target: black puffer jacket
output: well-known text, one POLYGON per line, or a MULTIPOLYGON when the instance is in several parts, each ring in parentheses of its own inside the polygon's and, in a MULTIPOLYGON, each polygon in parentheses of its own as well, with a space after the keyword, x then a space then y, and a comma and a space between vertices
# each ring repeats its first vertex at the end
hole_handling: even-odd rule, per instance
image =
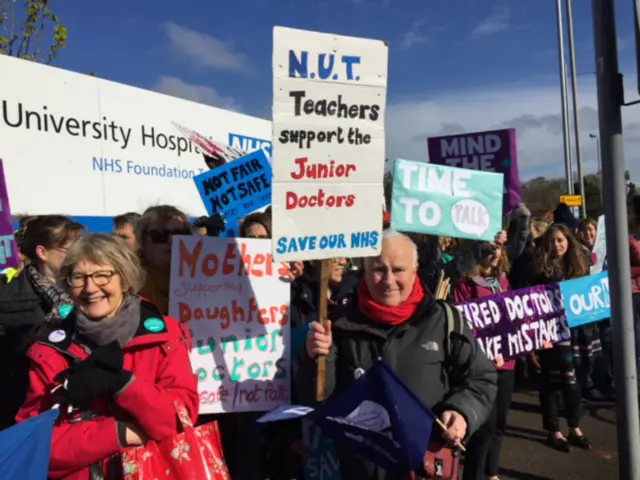
MULTIPOLYGON (((317 314, 319 287, 318 282, 310 276, 306 274, 296 280, 292 285, 290 308, 290 312, 291 324, 293 328, 308 324, 317 320, 317 314)), ((331 299, 328 305, 328 309, 331 317, 331 311, 335 309, 338 310, 347 305, 353 299, 361 279, 360 273, 356 271, 345 271, 341 284, 331 287, 331 299)))
POLYGON ((24 401, 28 387, 28 371, 29 365, 24 354, 24 347, 28 336, 34 328, 45 321, 45 315, 49 310, 48 304, 37 294, 25 273, 21 273, 9 283, 0 289, 0 386, 0 430, 13 425, 15 414, 24 401))
MULTIPOLYGON (((351 383, 359 369, 367 370, 380 357, 386 361, 421 399, 438 413, 448 409, 457 411, 467 419, 469 436, 485 422, 491 410, 497 389, 497 376, 495 368, 482 351, 465 322, 461 321, 462 333, 451 333, 451 354, 448 350, 446 313, 442 304, 434 301, 428 293, 411 319, 399 326, 392 327, 376 324, 361 314, 357 308, 357 303, 353 303, 347 314, 333 323, 333 347, 327 360, 326 387, 327 396, 351 383)), ((350 452, 344 452, 340 457, 343 478, 354 479, 391 479, 395 477, 350 452)), ((299 389, 307 404, 313 404, 316 380, 316 362, 308 357, 305 349, 301 349, 296 365, 295 373, 299 389)))

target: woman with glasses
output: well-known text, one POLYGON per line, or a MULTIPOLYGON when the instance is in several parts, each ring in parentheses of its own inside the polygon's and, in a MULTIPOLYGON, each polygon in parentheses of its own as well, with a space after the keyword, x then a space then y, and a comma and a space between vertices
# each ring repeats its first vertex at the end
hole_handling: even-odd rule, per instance
POLYGON ((173 206, 163 205, 148 208, 137 223, 136 230, 136 236, 140 250, 142 265, 146 272, 146 280, 139 294, 156 305, 162 314, 167 315, 169 307, 169 290, 172 244, 174 235, 192 235, 192 228, 186 214, 173 206))
POLYGON ((3 386, 0 390, 0 429, 13 425, 16 412, 24 400, 28 385, 28 362, 24 354, 25 338, 35 326, 60 320, 68 312, 68 306, 72 303, 67 293, 55 283, 68 249, 83 235, 84 227, 63 216, 47 215, 31 219, 21 238, 21 253, 26 257, 28 264, 23 271, 0 291, 0 382, 3 386))
POLYGON ((136 294, 143 282, 144 272, 136 255, 121 239, 108 235, 98 234, 85 237, 69 249, 60 272, 65 293, 72 300, 73 308, 65 319, 56 318, 39 329, 27 354, 31 362, 29 372, 30 385, 26 400, 16 417, 19 423, 50 409, 56 402, 73 409, 61 408, 62 413, 53 430, 49 472, 51 478, 71 480, 93 478, 111 478, 110 471, 122 471, 122 462, 119 455, 126 447, 143 445, 148 440, 163 441, 178 434, 176 408, 184 408, 194 422, 198 415, 197 377, 191 371, 189 355, 190 339, 175 320, 163 316, 153 304, 141 299, 136 294))

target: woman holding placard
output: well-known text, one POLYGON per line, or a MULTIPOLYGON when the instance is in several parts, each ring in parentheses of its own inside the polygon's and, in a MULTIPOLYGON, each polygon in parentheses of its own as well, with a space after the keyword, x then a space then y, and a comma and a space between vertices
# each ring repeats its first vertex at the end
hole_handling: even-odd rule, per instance
MULTIPOLYGON (((581 395, 582 387, 576 371, 582 367, 583 358, 589 355, 591 350, 591 339, 583 327, 571 329, 570 339, 567 332, 560 332, 564 340, 555 344, 553 348, 539 352, 541 368, 541 380, 539 395, 543 419, 543 428, 549 433, 548 442, 555 449, 567 453, 571 451, 571 445, 587 450, 592 449, 592 445, 580 429, 581 403, 581 395), (565 415, 569 429, 568 438, 563 435, 559 427, 557 389, 562 392, 565 415)), ((538 242, 535 254, 530 264, 529 277, 529 285, 540 285, 564 281, 589 275, 589 264, 583 248, 566 225, 552 224, 538 242)))
MULTIPOLYGON (((500 453, 502 441, 507 424, 507 418, 515 383, 515 360, 504 361, 500 356, 494 363, 498 372, 498 392, 488 419, 471 438, 467 448, 464 472, 464 480, 483 480, 488 476, 490 480, 498 480, 500 453)), ((503 247, 495 243, 477 242, 470 247, 478 264, 453 288, 455 303, 462 303, 478 298, 491 296, 511 290, 507 276, 509 261, 503 247)))

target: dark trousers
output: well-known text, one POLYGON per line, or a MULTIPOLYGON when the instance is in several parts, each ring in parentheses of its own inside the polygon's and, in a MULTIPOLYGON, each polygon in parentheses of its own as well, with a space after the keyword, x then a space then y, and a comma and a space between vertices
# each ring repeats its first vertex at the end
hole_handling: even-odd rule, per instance
POLYGON ((558 412, 558 402, 557 391, 561 392, 563 400, 565 417, 569 428, 578 428, 581 414, 581 386, 575 374, 575 369, 573 357, 573 348, 569 346, 555 346, 551 349, 539 351, 539 356, 541 367, 541 375, 539 393, 540 404, 542 412, 544 430, 553 433, 560 431, 558 412), (573 383, 568 382, 566 375, 573 371, 573 383), (552 371, 560 372, 560 376, 553 375, 552 371))
POLYGON ((498 371, 498 391, 492 410, 486 422, 475 432, 467 446, 463 480, 479 480, 498 475, 501 445, 507 424, 507 419, 515 383, 515 371, 498 371))
POLYGON ((226 463, 232 479, 261 480, 265 479, 265 460, 262 439, 256 430, 254 422, 265 413, 255 412, 239 412, 207 415, 200 415, 198 419, 199 425, 214 421, 218 421, 226 463))

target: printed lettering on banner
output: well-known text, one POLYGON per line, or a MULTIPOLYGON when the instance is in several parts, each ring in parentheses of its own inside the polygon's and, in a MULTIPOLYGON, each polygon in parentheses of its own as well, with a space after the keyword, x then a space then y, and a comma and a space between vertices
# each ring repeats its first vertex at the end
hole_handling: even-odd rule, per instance
POLYGON ((291 344, 289 315, 290 284, 287 278, 288 265, 273 262, 270 240, 183 236, 177 236, 173 239, 169 313, 191 331, 193 346, 190 357, 193 371, 197 374, 201 413, 211 413, 270 410, 290 400, 291 364, 287 347, 291 344))
POLYGON ((430 163, 482 171, 504 173, 504 214, 509 216, 521 201, 521 191, 517 160, 516 129, 505 129, 439 137, 427 138, 430 163))
POLYGON ((559 283, 564 302, 564 307, 567 317, 568 325, 572 328, 610 318, 611 317, 610 304, 610 296, 608 274, 606 271, 596 275, 592 275, 559 283))
POLYGON ((359 257, 377 255, 380 250, 382 215, 377 207, 384 192, 382 184, 385 159, 385 139, 384 126, 387 78, 388 47, 381 41, 340 36, 279 27, 275 27, 273 63, 274 86, 273 109, 273 186, 272 201, 274 258, 280 261, 323 259, 339 256, 359 257))
POLYGON ((503 175, 499 174, 449 167, 398 159, 395 163, 392 191, 392 206, 391 227, 400 231, 492 241, 502 227, 502 196, 503 175))
POLYGON ((559 342, 571 339, 559 284, 552 284, 511 291, 489 297, 484 297, 455 305, 464 315, 479 344, 489 359, 496 362, 500 357, 505 361, 525 356, 559 342))
POLYGON ((221 213, 229 217, 240 218, 269 204, 271 200, 271 166, 264 150, 259 150, 243 157, 213 169, 194 177, 194 181, 209 215, 221 213))

